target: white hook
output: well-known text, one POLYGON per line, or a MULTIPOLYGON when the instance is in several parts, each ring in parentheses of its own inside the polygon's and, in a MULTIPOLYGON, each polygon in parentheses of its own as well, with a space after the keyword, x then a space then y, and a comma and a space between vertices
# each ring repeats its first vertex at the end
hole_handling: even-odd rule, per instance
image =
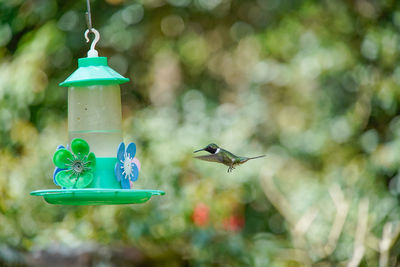
POLYGON ((95 35, 95 37, 91 44, 90 49, 87 54, 89 58, 90 57, 98 57, 98 53, 96 49, 95 51, 95 47, 97 43, 100 39, 100 34, 95 28, 91 28, 86 30, 84 35, 85 35, 86 42, 88 43, 90 40, 88 36, 90 32, 93 32, 95 35))

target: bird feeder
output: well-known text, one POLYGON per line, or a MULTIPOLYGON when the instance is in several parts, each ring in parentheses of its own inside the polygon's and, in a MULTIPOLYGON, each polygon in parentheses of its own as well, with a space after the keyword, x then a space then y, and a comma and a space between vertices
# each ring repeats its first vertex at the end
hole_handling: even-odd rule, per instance
POLYGON ((60 145, 56 150, 53 159, 55 166, 53 177, 55 184, 61 187, 61 189, 40 190, 31 192, 33 196, 42 196, 49 204, 74 205, 133 204, 146 202, 154 195, 164 195, 164 191, 156 190, 134 189, 133 184, 139 178, 140 161, 135 157, 136 151, 136 145, 132 142, 126 146, 122 141, 122 127, 120 84, 130 81, 108 66, 107 57, 99 57, 95 47, 100 37, 99 32, 90 26, 85 33, 85 39, 89 41, 88 35, 91 31, 95 36, 87 57, 78 59, 78 69, 59 85, 68 88, 68 123, 69 145, 65 146, 60 145))

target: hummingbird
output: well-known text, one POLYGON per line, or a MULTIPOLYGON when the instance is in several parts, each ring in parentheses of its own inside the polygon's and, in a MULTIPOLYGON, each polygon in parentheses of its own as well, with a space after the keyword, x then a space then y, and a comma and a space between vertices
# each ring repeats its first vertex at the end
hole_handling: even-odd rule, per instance
POLYGON ((235 167, 244 163, 248 161, 248 160, 255 159, 267 156, 263 155, 254 157, 247 157, 237 156, 213 143, 212 143, 201 149, 194 151, 194 153, 196 153, 200 151, 206 151, 210 153, 210 155, 208 155, 196 156, 195 158, 206 161, 221 163, 227 166, 228 166, 228 168, 227 172, 231 172, 235 167))

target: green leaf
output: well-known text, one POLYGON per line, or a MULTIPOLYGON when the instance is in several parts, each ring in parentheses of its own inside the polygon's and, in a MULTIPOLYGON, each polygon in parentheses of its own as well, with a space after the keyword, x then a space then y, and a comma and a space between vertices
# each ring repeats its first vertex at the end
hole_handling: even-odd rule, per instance
POLYGON ((89 162, 87 166, 87 167, 91 168, 92 172, 96 166, 96 158, 94 153, 92 152, 90 153, 89 153, 87 161, 89 162))
POLYGON ((85 140, 78 138, 72 140, 71 145, 72 152, 73 152, 75 156, 81 159, 82 159, 89 153, 90 149, 88 144, 85 140))
POLYGON ((60 186, 67 188, 73 188, 74 185, 76 180, 76 177, 71 170, 64 170, 62 171, 61 171, 57 174, 55 179, 60 186))
POLYGON ((71 171, 67 170, 66 170, 59 172, 56 176, 56 180, 59 185, 68 189, 75 188, 84 188, 88 186, 93 180, 94 175, 90 172, 84 172, 80 175, 78 176, 71 171))
POLYGON ((71 167, 66 165, 69 165, 74 159, 74 157, 70 151, 66 149, 60 149, 56 151, 53 156, 53 161, 56 166, 63 169, 69 168, 71 167))
POLYGON ((76 183, 74 188, 84 188, 88 186, 93 180, 93 176, 92 172, 83 172, 77 179, 76 183))

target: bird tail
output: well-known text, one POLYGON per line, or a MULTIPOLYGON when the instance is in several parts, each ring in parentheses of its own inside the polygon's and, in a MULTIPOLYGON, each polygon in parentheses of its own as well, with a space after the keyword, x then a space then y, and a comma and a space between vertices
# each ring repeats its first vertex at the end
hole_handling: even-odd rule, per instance
POLYGON ((251 157, 247 159, 250 160, 264 157, 267 155, 259 155, 261 156, 251 157))

